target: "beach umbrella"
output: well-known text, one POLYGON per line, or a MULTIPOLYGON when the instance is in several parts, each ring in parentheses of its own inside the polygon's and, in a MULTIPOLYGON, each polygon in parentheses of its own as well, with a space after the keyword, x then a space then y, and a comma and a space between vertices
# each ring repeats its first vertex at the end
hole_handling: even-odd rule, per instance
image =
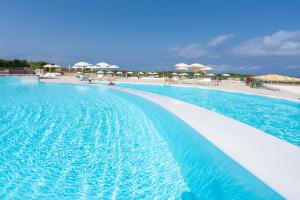
POLYGON ((42 67, 44 68, 55 68, 55 65, 51 64, 47 64, 42 67))
POLYGON ((91 71, 99 69, 99 67, 95 65, 90 65, 92 66, 87 66, 86 69, 91 69, 91 71))
POLYGON ((172 73, 172 75, 177 75, 179 73, 174 73, 176 72, 172 73))
POLYGON ((112 65, 107 68, 114 69, 120 68, 120 67, 116 65, 112 65))
POLYGON ((116 74, 121 75, 124 73, 120 71, 119 71, 117 72, 116 73, 116 74))
POLYGON ((179 63, 175 65, 173 66, 175 66, 177 70, 182 70, 187 71, 188 69, 188 67, 191 67, 187 64, 183 63, 179 63))
POLYGON ((53 64, 54 68, 61 68, 61 66, 55 64, 54 66, 53 64))
POLYGON ((202 74, 196 73, 195 72, 194 76, 200 76, 202 74))
POLYGON ((51 73, 52 70, 50 69, 55 68, 60 68, 60 66, 52 64, 47 64, 42 67, 44 68, 48 68, 51 73))
POLYGON ((142 72, 138 72, 138 74, 143 75, 145 73, 142 72))
POLYGON ((82 67, 76 66, 72 66, 72 69, 82 69, 82 67))
POLYGON ((104 62, 99 62, 101 63, 97 63, 96 66, 98 66, 98 67, 103 69, 108 68, 111 66, 109 64, 104 62))
POLYGON ((222 74, 222 76, 226 77, 230 77, 230 75, 228 74, 222 74))
POLYGON ((97 71, 97 74, 103 74, 105 72, 101 71, 97 71))
POLYGON ((188 66, 194 70, 201 70, 207 67, 207 66, 204 65, 199 63, 193 63, 195 64, 190 64, 192 65, 188 66))
POLYGON ((209 74, 206 75, 208 76, 215 76, 215 74, 211 73, 209 74))
POLYGON ((187 64, 183 63, 180 63, 173 65, 177 68, 187 68, 190 66, 187 64))
POLYGON ((182 73, 178 75, 182 76, 187 76, 189 74, 185 73, 182 73))
POLYGON ((152 72, 153 75, 158 75, 158 73, 156 72, 152 72))
POLYGON ((176 68, 177 70, 188 71, 188 68, 184 67, 180 67, 176 68))
POLYGON ((111 71, 109 71, 105 73, 109 74, 113 74, 113 72, 111 71))
POLYGON ((130 71, 128 72, 127 73, 127 74, 131 74, 135 73, 130 71))
POLYGON ((211 67, 206 67, 204 68, 200 69, 203 71, 210 71, 214 69, 211 67))
POLYGON ((75 66, 82 68, 85 68, 89 66, 91 66, 91 64, 86 62, 79 62, 74 65, 75 66))

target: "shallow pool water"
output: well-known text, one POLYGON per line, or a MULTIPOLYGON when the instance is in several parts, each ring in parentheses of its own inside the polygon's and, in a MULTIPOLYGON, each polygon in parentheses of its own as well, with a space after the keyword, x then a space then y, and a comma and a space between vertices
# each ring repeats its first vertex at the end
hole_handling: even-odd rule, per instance
POLYGON ((0 78, 1 89, 0 98, 0 199, 155 199, 282 199, 279 195, 207 141, 203 137, 173 115, 152 103, 136 96, 103 87, 92 86, 57 84, 47 84, 16 78, 0 78))
POLYGON ((247 124, 286 141, 293 144, 300 146, 300 103, 291 101, 255 95, 251 95, 234 92, 227 92, 218 90, 204 89, 188 87, 167 86, 140 84, 120 84, 118 86, 146 91, 168 96, 174 98, 188 102, 208 109, 222 114, 247 124))

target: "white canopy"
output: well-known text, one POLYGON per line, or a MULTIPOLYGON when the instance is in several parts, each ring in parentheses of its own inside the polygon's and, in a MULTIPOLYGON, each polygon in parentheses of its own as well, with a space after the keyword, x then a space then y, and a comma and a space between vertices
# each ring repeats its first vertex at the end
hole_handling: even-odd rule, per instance
POLYGON ((209 71, 214 69, 211 67, 206 67, 200 70, 205 71, 209 71))
POLYGON ((91 66, 91 64, 86 62, 79 62, 74 65, 75 66, 82 68, 85 68, 89 66, 91 66))
POLYGON ((187 64, 183 63, 180 63, 173 65, 177 68, 187 68, 190 66, 187 64))
POLYGON ((115 73, 119 75, 123 74, 123 72, 119 71, 115 73))
POLYGON ((61 68, 61 66, 55 64, 54 67, 55 68, 61 68))
POLYGON ((178 75, 182 76, 187 76, 189 74, 185 73, 182 73, 178 75))
POLYGON ((115 69, 120 68, 120 67, 116 65, 112 65, 107 68, 115 69))
POLYGON ((109 64, 104 62, 99 62, 101 63, 97 63, 96 66, 98 66, 100 68, 108 68, 111 66, 109 64))
POLYGON ((175 69, 180 70, 186 71, 189 69, 185 67, 179 67, 175 69))
POLYGON ((226 77, 230 77, 230 75, 228 74, 222 74, 222 76, 226 77))
POLYGON ((55 65, 51 64, 47 64, 42 67, 44 68, 56 68, 55 65))
POLYGON ((190 65, 191 68, 195 68, 200 69, 208 67, 204 65, 199 63, 195 63, 190 65))
POLYGON ((144 73, 143 72, 139 72, 139 74, 143 75, 144 73))
POLYGON ((89 66, 86 67, 86 68, 94 70, 95 69, 99 69, 99 66, 93 65, 89 66))
POLYGON ((211 73, 209 74, 206 75, 208 76, 215 76, 215 74, 211 73))
POLYGON ((127 73, 127 74, 131 74, 135 73, 130 71, 128 72, 127 73))
POLYGON ((195 72, 194 76, 200 76, 202 74, 196 73, 195 72))
POLYGON ((172 73, 172 75, 177 75, 179 73, 174 73, 176 72, 172 73))
POLYGON ((97 74, 103 74, 105 72, 101 71, 97 71, 97 74))
POLYGON ((109 71, 105 73, 109 74, 113 74, 115 72, 109 71))
POLYGON ((84 67, 76 66, 72 66, 72 69, 82 69, 84 67))

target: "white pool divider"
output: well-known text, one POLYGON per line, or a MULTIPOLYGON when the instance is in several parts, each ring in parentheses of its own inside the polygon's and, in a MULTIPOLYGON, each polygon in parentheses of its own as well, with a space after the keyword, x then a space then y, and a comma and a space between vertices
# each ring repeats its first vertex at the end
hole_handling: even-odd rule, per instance
POLYGON ((300 148, 273 136, 265 133, 255 128, 225 116, 198 106, 168 97, 146 92, 123 88, 121 90, 147 99, 161 106, 174 114, 197 131, 203 136, 226 154, 245 168, 284 197, 288 199, 300 199, 300 148))

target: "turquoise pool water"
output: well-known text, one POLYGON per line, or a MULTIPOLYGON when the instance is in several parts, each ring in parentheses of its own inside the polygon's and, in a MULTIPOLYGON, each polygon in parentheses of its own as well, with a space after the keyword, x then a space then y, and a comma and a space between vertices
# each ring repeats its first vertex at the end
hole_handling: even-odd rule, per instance
POLYGON ((136 96, 103 87, 92 86, 39 83, 17 78, 0 78, 0 199, 151 199, 281 199, 283 198, 215 147, 200 135, 173 115, 152 103, 136 96))
POLYGON ((295 145, 300 146, 300 104, 292 101, 278 99, 255 95, 251 95, 240 93, 228 92, 216 90, 204 89, 188 87, 165 86, 140 84, 125 84, 121 83, 117 86, 147 91, 171 97, 197 105, 222 114, 247 124, 279 138, 295 145))

